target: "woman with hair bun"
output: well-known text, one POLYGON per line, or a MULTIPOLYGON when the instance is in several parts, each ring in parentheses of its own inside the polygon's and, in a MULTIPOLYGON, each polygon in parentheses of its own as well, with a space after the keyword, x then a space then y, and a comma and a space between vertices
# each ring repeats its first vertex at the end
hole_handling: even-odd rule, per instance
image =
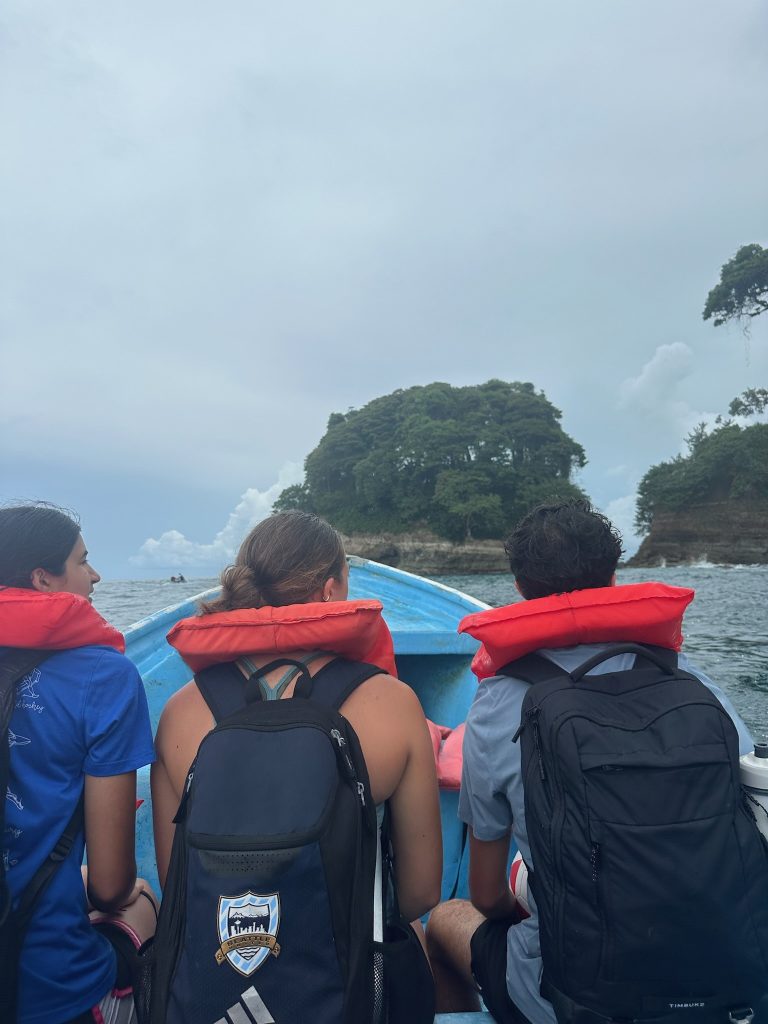
MULTIPOLYGON (((396 679, 392 643, 377 601, 347 601, 349 571, 340 534, 319 517, 300 511, 279 512, 260 522, 244 540, 233 565, 223 572, 220 598, 202 606, 200 615, 176 625, 167 638, 193 670, 199 671, 214 662, 235 662, 245 684, 270 663, 283 658, 303 663, 314 681, 324 674, 332 674, 341 660, 377 665, 380 671, 359 684, 339 709, 359 738, 375 805, 389 808, 396 887, 402 915, 412 922, 430 910, 439 901, 442 861, 439 803, 433 749, 422 708, 412 688, 396 679)), ((165 885, 174 835, 174 820, 199 743, 215 727, 214 717, 194 680, 172 695, 163 712, 156 737, 157 761, 151 770, 157 862, 161 883, 165 885)), ((278 665, 258 680, 264 699, 292 699, 298 676, 278 665)), ((258 764, 243 767, 243 776, 258 784, 258 764)))
MULTIPOLYGON (((71 848, 38 898, 21 946, 19 971, 0 983, 0 1020, 28 1024, 81 1024, 99 1022, 126 1024, 136 1019, 129 978, 135 948, 155 930, 156 910, 148 885, 136 877, 134 845, 137 769, 154 760, 152 736, 143 684, 135 667, 124 655, 124 638, 91 607, 91 593, 100 576, 91 566, 76 517, 48 503, 0 507, 0 645, 4 659, 19 659, 21 650, 40 651, 38 664, 17 682, 9 728, 10 764, 5 806, 5 829, 0 839, 8 895, 15 915, 26 890, 65 833, 72 834, 71 848), (88 855, 87 898, 80 869, 85 847, 88 855)), ((5 964, 10 969, 11 953, 6 949, 5 964)))

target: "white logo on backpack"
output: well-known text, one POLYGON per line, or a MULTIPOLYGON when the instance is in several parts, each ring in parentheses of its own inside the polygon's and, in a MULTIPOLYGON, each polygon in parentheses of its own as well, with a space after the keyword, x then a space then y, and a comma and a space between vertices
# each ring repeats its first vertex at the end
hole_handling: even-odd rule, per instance
POLYGON ((260 895, 248 892, 239 896, 219 897, 218 914, 218 930, 220 946, 215 955, 218 965, 227 960, 234 969, 245 976, 249 976, 262 965, 269 955, 279 956, 280 948, 277 938, 280 919, 280 907, 279 894, 260 895))

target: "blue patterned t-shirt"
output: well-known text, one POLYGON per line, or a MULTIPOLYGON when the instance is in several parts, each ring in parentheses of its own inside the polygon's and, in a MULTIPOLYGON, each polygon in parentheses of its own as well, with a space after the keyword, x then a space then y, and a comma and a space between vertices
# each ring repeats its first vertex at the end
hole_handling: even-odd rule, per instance
MULTIPOLYGON (((85 774, 103 778, 130 772, 154 760, 152 736, 144 688, 136 668, 126 657, 109 647, 91 646, 55 653, 17 684, 15 708, 10 721, 10 779, 5 802, 5 832, 0 843, 11 891, 16 896, 23 890, 61 835, 82 793, 85 774)), ((97 1004, 113 987, 116 971, 114 952, 106 939, 90 926, 80 870, 85 839, 82 833, 41 899, 23 945, 19 985, 19 1023, 28 1024, 69 1020, 97 1004)))

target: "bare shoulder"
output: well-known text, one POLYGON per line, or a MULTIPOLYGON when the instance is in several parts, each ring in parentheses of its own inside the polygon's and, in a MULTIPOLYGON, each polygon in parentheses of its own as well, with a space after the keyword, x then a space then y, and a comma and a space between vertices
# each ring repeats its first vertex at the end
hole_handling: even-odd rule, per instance
POLYGON ((191 680, 172 694, 166 703, 162 714, 173 711, 174 714, 179 713, 184 710, 196 706, 201 699, 200 692, 194 680, 191 680))
POLYGON ((412 688, 406 683, 392 676, 384 674, 378 674, 369 678, 356 690, 354 694, 366 695, 369 699, 382 700, 411 706, 420 707, 418 699, 412 688))
POLYGON ((159 747, 171 736, 175 737, 182 733, 197 733, 201 727, 207 731, 210 727, 211 717, 210 712, 193 679, 170 696, 163 709, 158 727, 156 742, 159 747))
POLYGON ((344 714, 357 712, 367 715, 380 715, 384 718, 396 717, 402 721, 418 723, 424 721, 424 713, 418 698, 412 688, 405 683, 392 676, 379 674, 365 681, 350 697, 343 706, 344 714))

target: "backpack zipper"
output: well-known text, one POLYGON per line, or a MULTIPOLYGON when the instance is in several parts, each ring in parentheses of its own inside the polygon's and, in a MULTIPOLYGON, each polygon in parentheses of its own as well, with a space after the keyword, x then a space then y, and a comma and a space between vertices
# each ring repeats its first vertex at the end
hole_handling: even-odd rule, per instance
POLYGON ((338 729, 334 728, 330 730, 330 734, 337 747, 339 760, 343 767, 348 779, 355 787, 362 807, 366 806, 364 783, 358 780, 354 765, 347 750, 347 742, 338 729))
POLYGON ((191 787, 193 781, 197 758, 192 764, 187 775, 181 799, 175 816, 173 820, 174 824, 178 824, 186 819, 187 804, 189 799, 191 787))
POLYGON ((541 782, 546 781, 546 774, 541 747, 540 738, 540 731, 538 721, 538 717, 540 709, 538 704, 528 709, 523 720, 512 738, 512 742, 517 742, 519 738, 529 723, 532 723, 534 746, 536 752, 538 764, 538 772, 541 782))
POLYGON ((538 720, 539 709, 537 705, 534 710, 533 723, 533 729, 534 745, 538 761, 538 765, 539 777, 542 782, 546 781, 546 775, 540 739, 540 730, 538 720))
POLYGON ((591 848, 591 853, 590 858, 592 873, 592 880, 596 888, 596 896, 599 904, 598 875, 598 869, 600 849, 600 844, 593 842, 591 848))
POLYGON ((538 714, 538 705, 536 705, 532 708, 529 708, 516 731, 513 735, 512 740, 513 744, 517 742, 524 731, 530 719, 534 713, 538 714))

